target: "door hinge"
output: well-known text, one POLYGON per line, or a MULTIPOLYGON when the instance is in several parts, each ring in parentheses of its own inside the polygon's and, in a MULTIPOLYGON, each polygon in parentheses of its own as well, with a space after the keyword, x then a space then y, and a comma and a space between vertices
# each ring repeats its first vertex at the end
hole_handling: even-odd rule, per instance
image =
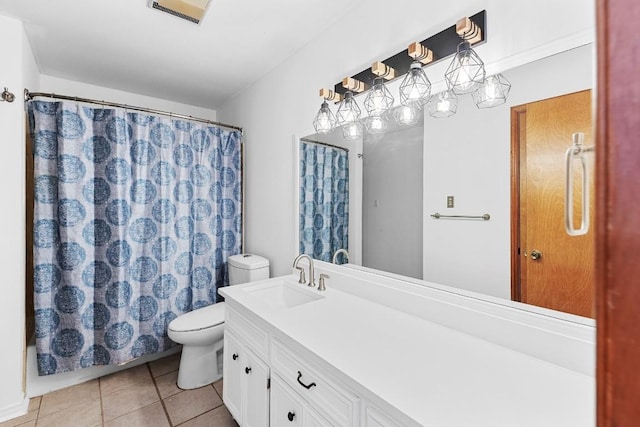
POLYGON ((270 389, 270 384, 271 382, 269 377, 267 380, 267 389, 270 389))

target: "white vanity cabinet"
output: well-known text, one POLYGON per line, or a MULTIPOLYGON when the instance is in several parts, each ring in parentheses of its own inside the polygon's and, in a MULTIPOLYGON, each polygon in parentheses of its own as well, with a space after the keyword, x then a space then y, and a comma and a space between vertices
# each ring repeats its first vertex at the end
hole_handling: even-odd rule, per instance
POLYGON ((490 302, 424 285, 419 285, 362 271, 356 271, 318 261, 315 272, 330 273, 331 281, 325 292, 299 285, 296 274, 219 289, 227 304, 225 343, 224 402, 242 427, 262 425, 281 426, 389 427, 456 426, 490 427, 512 425, 521 427, 594 425, 594 381, 591 355, 595 335, 593 327, 490 302), (272 389, 266 390, 266 381, 270 375, 272 389), (519 340, 508 341, 505 337, 515 337, 519 340))
POLYGON ((383 410, 368 399, 361 399, 357 390, 347 385, 343 377, 324 361, 275 329, 243 307, 227 303, 224 344, 224 382, 223 399, 229 411, 241 427, 256 427, 260 426, 283 427, 295 426, 304 427, 376 427, 411 426, 412 422, 402 423, 403 415, 399 417, 393 411, 383 410))
MULTIPOLYGON (((255 325, 247 326, 247 321, 242 321, 227 323, 224 338, 223 399, 229 411, 240 425, 244 427, 264 427, 269 426, 269 402, 270 370, 268 364, 264 360, 266 353, 266 348, 255 348, 256 341, 252 339, 263 334, 266 339, 266 332, 258 330, 255 325)), ((226 318, 236 318, 236 312, 226 318)))

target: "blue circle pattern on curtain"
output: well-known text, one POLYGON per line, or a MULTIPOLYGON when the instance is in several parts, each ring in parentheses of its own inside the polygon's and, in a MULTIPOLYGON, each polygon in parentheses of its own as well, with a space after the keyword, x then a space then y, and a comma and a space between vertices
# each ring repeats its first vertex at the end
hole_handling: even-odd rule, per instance
POLYGON ((341 248, 348 249, 349 184, 348 152, 342 149, 301 141, 300 146, 300 217, 299 221, 300 241, 299 253, 306 253, 317 259, 330 262, 335 251, 341 248))
POLYGON ((241 252, 241 133, 197 122, 130 112, 120 109, 91 108, 71 102, 31 101, 29 110, 34 156, 35 181, 34 242, 34 275, 37 361, 40 376, 97 365, 120 364, 140 356, 165 350, 175 345, 167 336, 167 325, 184 312, 218 302, 217 289, 226 285, 228 256, 241 252))

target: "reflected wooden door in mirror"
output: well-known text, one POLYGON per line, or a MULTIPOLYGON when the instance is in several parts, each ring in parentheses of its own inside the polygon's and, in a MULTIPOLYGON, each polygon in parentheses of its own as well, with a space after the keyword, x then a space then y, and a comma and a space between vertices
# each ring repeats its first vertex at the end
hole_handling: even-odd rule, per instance
MULTIPOLYGON (((584 132, 586 145, 593 145, 591 91, 587 90, 519 106, 512 108, 512 160, 513 164, 512 189, 512 300, 588 317, 594 317, 594 230, 580 236, 569 236, 564 229, 563 216, 565 200, 565 173, 564 154, 571 145, 572 133, 584 132)), ((582 175, 584 171, 589 175, 587 181, 593 186, 593 167, 583 170, 576 168, 573 174, 582 175)), ((574 179, 574 192, 579 198, 582 191, 580 176, 574 179)), ((580 223, 581 208, 575 208, 574 223, 580 223)), ((589 164, 593 164, 593 157, 585 159, 589 164)), ((588 208, 593 216, 593 202, 588 208)))

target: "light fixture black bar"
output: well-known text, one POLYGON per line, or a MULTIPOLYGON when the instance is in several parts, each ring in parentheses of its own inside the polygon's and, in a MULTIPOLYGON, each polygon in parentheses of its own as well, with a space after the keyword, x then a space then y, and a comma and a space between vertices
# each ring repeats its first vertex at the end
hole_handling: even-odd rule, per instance
MULTIPOLYGON (((433 60, 429 65, 440 61, 456 53, 457 47, 462 40, 456 32, 456 24, 420 42, 433 52, 433 60)), ((400 52, 382 61, 380 61, 396 70, 396 79, 403 76, 409 69, 410 65, 413 61, 405 48, 400 52)), ((486 21, 486 9, 469 17, 482 31, 482 36, 481 40, 473 45, 474 47, 485 43, 487 38, 486 21)), ((368 68, 351 77, 365 83, 365 91, 370 88, 376 75, 372 73, 370 68, 368 68)), ((342 82, 338 82, 333 88, 336 93, 344 94, 347 90, 342 86, 342 82)))

